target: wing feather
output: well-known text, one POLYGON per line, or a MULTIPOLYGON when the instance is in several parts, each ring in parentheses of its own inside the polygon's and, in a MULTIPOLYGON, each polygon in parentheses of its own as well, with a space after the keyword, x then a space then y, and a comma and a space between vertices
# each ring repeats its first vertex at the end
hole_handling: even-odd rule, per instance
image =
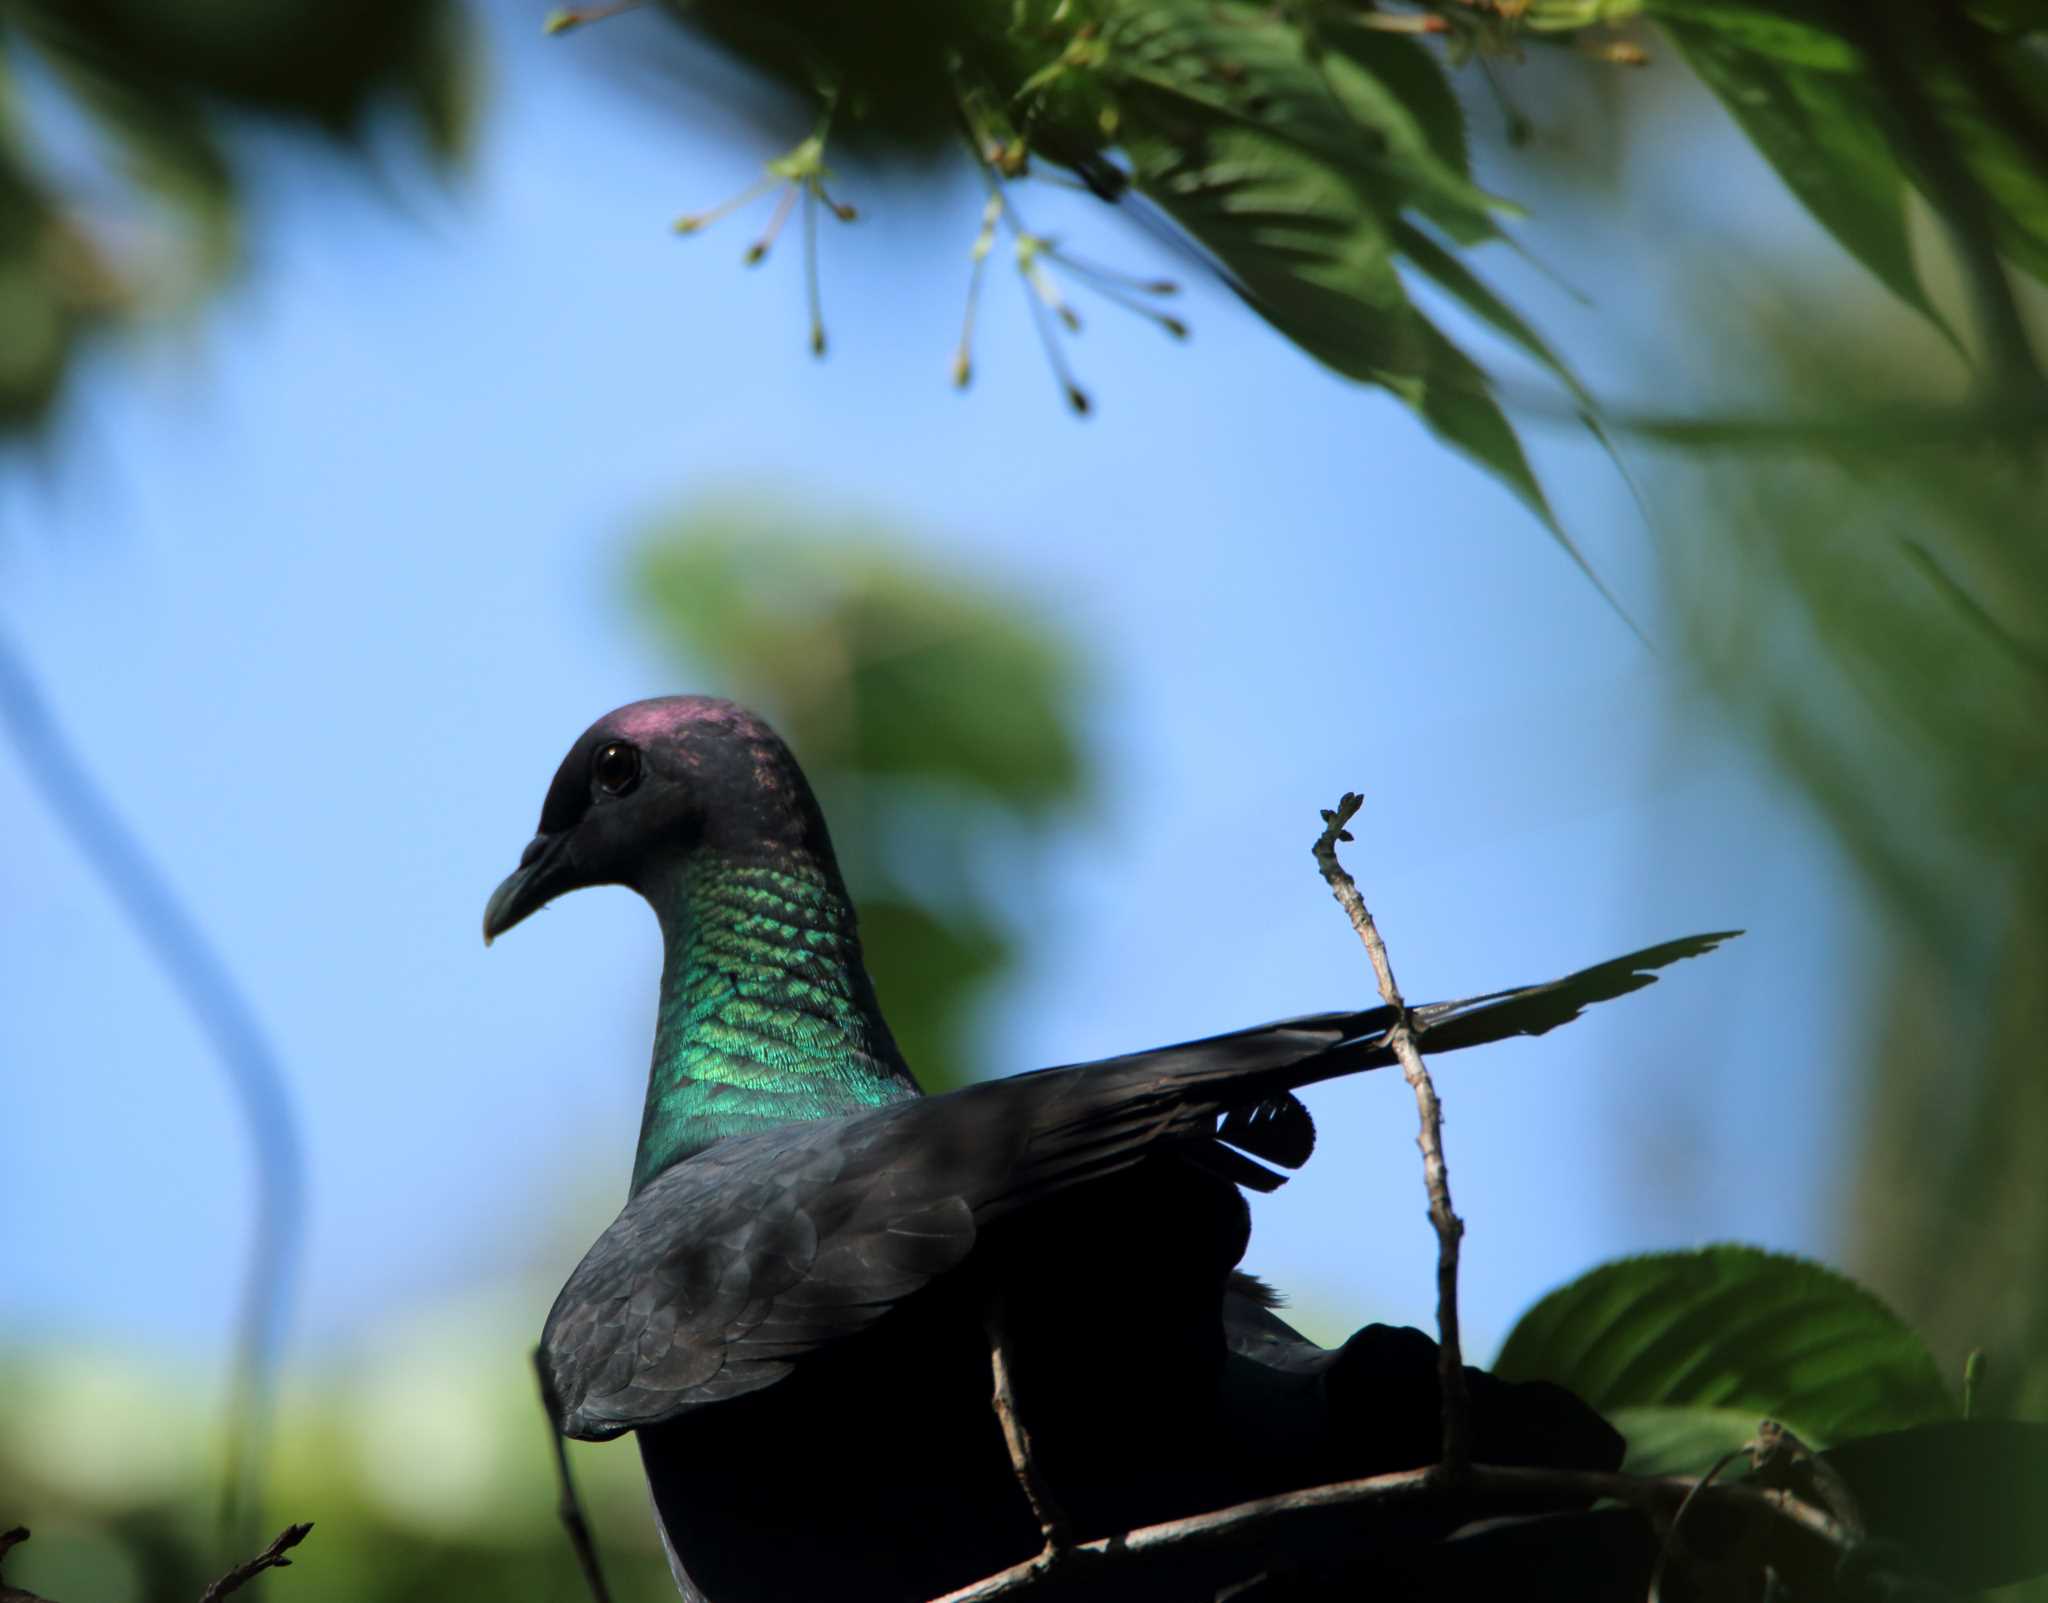
MULTIPOLYGON (((1384 1038, 1393 1016, 1383 1009, 1307 1016, 1102 1062, 1045 1070, 827 1121, 788 1125, 722 1143, 662 1173, 641 1189, 585 1256, 559 1295, 543 1332, 543 1356, 564 1433, 600 1440, 772 1384, 808 1353, 858 1331, 969 1257, 980 1228, 1052 1195, 1126 1169, 1165 1143, 1180 1143, 1205 1170, 1263 1191, 1285 1181, 1253 1158, 1295 1168, 1309 1156, 1315 1133, 1292 1088, 1390 1062, 1384 1038)), ((1712 949, 1725 934, 1669 942, 1543 985, 1413 1010, 1426 1050, 1439 1051, 1555 1029, 1592 1004, 1651 984, 1659 967, 1712 949)))

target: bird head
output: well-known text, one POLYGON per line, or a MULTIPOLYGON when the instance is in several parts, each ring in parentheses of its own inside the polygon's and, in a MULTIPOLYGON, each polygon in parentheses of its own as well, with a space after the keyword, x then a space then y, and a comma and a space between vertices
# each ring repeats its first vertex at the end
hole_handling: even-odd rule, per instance
POLYGON ((735 858, 769 860, 807 852, 830 863, 830 851, 821 814, 801 771, 781 739, 765 721, 729 700, 680 695, 631 703, 600 718, 571 746, 546 794, 537 833, 487 904, 483 927, 486 945, 556 897, 584 886, 615 884, 631 887, 656 903, 674 871, 693 853, 709 849, 735 858))

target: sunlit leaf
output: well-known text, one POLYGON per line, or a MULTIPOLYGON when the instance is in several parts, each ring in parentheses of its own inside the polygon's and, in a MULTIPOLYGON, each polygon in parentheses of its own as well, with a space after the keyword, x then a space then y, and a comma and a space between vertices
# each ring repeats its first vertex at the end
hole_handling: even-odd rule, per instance
POLYGON ((1348 377, 1371 382, 1385 372, 1416 373, 1427 361, 1424 336, 1396 269, 1391 236, 1382 215, 1344 174, 1262 129, 1219 117, 1200 125, 1187 121, 1178 138, 1131 134, 1125 143, 1139 187, 1209 250, 1246 302, 1307 353, 1348 377))
POLYGON ((1726 51, 1791 67, 1852 75, 1862 68, 1857 50, 1833 27, 1791 16, 1784 7, 1733 0, 1645 0, 1644 11, 1666 24, 1685 24, 1714 38, 1726 51))
POLYGON ((1316 36, 1317 47, 1282 13, 1266 6, 1201 0, 1134 7, 1111 61, 1117 76, 1146 90, 1125 108, 1141 133, 1172 133, 1178 103, 1197 134, 1227 119, 1253 128, 1341 173, 1373 204, 1389 215, 1413 206, 1468 243, 1494 234, 1493 214, 1504 204, 1472 185, 1465 167, 1462 137, 1444 103, 1448 90, 1426 61, 1359 41, 1355 28, 1336 28, 1316 36))
POLYGON ((1634 1406, 1617 1408, 1608 1413, 1609 1422, 1627 1439, 1624 1472, 1643 1475, 1704 1474, 1728 1454, 1739 1450, 1755 1436, 1761 1417, 1754 1412, 1738 1408, 1634 1406))
POLYGON ((1437 54, 1410 38, 1340 17, 1319 29, 1314 40, 1322 49, 1339 52, 1383 84, 1417 126, 1435 160, 1462 179, 1470 179, 1471 169, 1465 114, 1437 54))

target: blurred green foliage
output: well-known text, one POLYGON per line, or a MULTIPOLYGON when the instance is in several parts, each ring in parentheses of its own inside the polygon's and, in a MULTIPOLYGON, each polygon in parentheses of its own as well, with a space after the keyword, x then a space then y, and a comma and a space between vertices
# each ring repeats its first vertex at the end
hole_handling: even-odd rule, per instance
MULTIPOLYGON (((316 1523, 291 1568, 262 1583, 265 1595, 295 1603, 425 1603, 468 1598, 578 1601, 587 1595, 555 1516, 552 1462, 523 1344, 503 1337, 531 1322, 554 1288, 536 1283, 442 1305, 426 1317, 372 1333, 352 1358, 290 1373, 273 1448, 261 1543, 291 1521, 316 1523)), ((63 1603, 195 1603, 205 1585, 249 1553, 224 1551, 213 1504, 219 1392, 215 1373, 114 1351, 43 1351, 0 1356, 0 1526, 26 1522, 33 1537, 6 1559, 5 1583, 63 1603)), ((671 1603, 676 1594, 647 1511, 637 1452, 627 1443, 572 1447, 580 1484, 619 1603, 671 1603)))
POLYGON ((990 861, 1016 857, 1087 798, 1090 779, 1077 721, 1086 679, 1074 647, 1017 593, 942 569, 874 525, 824 524, 735 505, 685 513, 651 532, 632 570, 632 596, 697 682, 705 678, 768 714, 791 742, 819 794, 860 913, 867 961, 900 1047, 927 1090, 951 1089, 984 1068, 968 1032, 973 1004, 1014 957, 1008 919, 1028 897, 991 877, 990 861))
MULTIPOLYGON (((672 0, 666 9, 743 60, 813 97, 834 141, 918 151, 962 142, 989 179, 992 212, 976 251, 987 251, 1002 219, 1054 365, 1078 408, 1088 404, 1058 355, 1058 322, 1074 329, 1056 275, 1128 303, 1147 286, 1105 275, 1028 230, 1008 204, 1008 182, 1041 163, 1069 170, 1106 201, 1126 200, 1175 226, 1198 255, 1280 333, 1341 375, 1392 391, 1441 438, 1497 475, 1570 550, 1487 372, 1411 298, 1409 280, 1421 280, 1554 377, 1590 423, 1595 409, 1557 353, 1472 270, 1470 252, 1504 237, 1498 223, 1517 208, 1475 182, 1462 110, 1445 68, 1477 60, 1512 64, 1531 46, 1572 44, 1593 61, 1628 64, 1673 47, 1718 97, 1796 195, 1851 253, 1917 310, 1935 316, 1907 243, 1907 197, 1923 194, 1960 241, 1976 290, 1980 355, 1994 378, 2042 387, 2012 306, 2004 268, 2048 278, 2048 66, 2039 49, 2048 7, 2034 2, 1933 7, 1907 0, 1463 0, 1457 4, 1360 5, 1343 0, 997 0, 884 0, 852 10, 822 0, 672 0)), ((822 202, 806 176, 770 166, 810 208, 822 202)))
POLYGON ((239 207, 232 143, 237 131, 263 118, 318 129, 344 148, 355 147, 380 109, 399 112, 417 128, 422 148, 443 161, 459 152, 469 124, 468 92, 473 66, 453 0, 10 0, 0 8, 0 431, 24 429, 45 419, 83 339, 142 314, 187 304, 222 281, 239 259, 239 207), (84 112, 98 148, 80 153, 46 112, 51 89, 84 112), (116 179, 114 196, 100 179, 107 169, 116 179))
MULTIPOLYGON (((1849 1216, 1852 1265, 1926 1335, 1952 1377, 1974 1347, 1988 1355, 1977 1411, 2042 1416, 2048 1404, 2048 1170, 2048 675, 2048 459, 2034 418, 1986 411, 1975 429, 1895 426, 1803 435, 1797 451, 1735 454, 1674 467, 1666 487, 1695 497, 1683 513, 1704 538, 1667 541, 1669 595, 1705 684, 1808 798, 1869 892, 1866 934, 1871 996, 1863 1063, 1844 1116, 1860 1133, 1849 1216)), ((1917 401, 1963 376, 1932 369, 1904 338, 1814 319, 1765 329, 1789 406, 1820 412, 1849 395, 1881 417, 1886 397, 1917 401)))

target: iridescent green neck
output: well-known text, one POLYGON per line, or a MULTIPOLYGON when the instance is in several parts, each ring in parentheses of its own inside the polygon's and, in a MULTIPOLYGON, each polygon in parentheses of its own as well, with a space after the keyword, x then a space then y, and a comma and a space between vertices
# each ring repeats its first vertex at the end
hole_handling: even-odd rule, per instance
POLYGON ((883 1020, 861 958, 853 910, 835 871, 803 856, 751 861, 720 857, 700 847, 650 899, 661 918, 666 950, 652 1068, 632 1186, 635 1191, 667 1167, 723 1139, 794 1121, 828 1118, 919 1094, 883 1020))

